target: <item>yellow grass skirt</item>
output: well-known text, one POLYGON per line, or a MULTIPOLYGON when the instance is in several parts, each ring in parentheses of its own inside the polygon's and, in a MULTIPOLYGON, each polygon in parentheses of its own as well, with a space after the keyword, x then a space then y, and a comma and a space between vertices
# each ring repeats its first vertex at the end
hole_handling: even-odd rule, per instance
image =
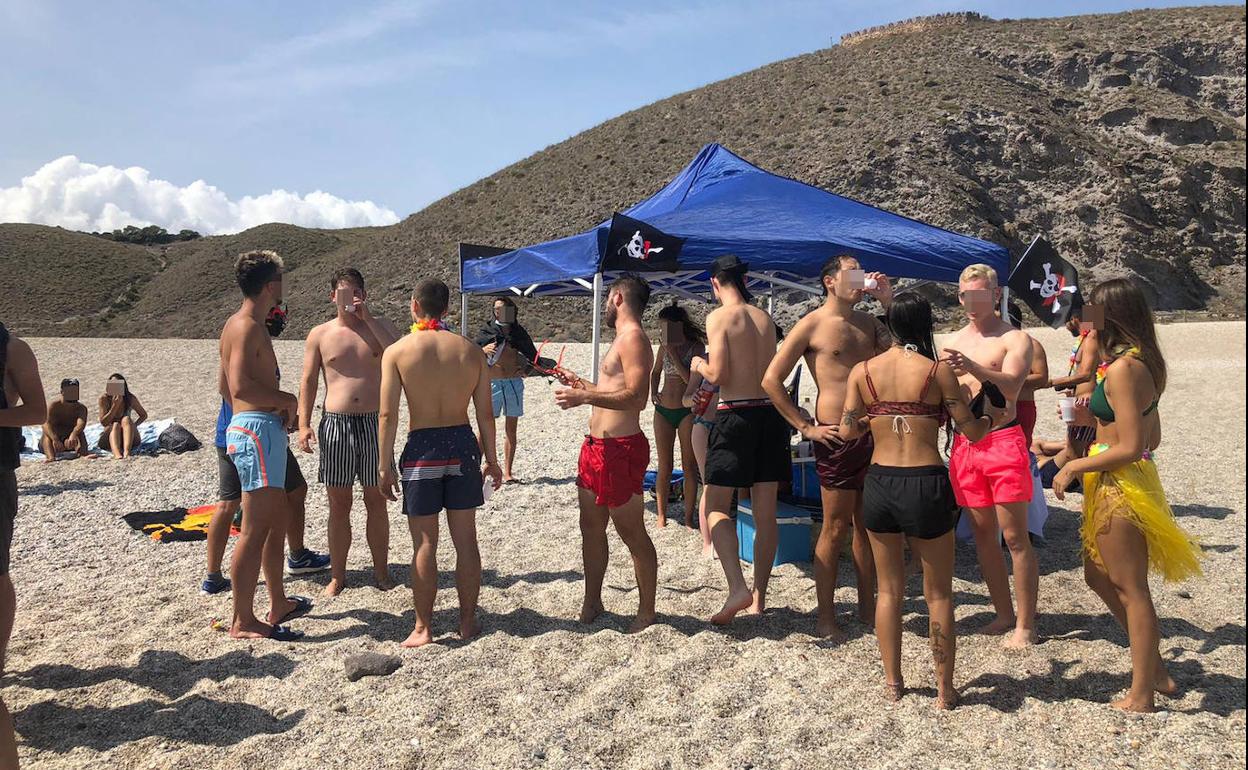
MULTIPOLYGON (((1109 471, 1087 473, 1083 475, 1084 501, 1081 534, 1084 552, 1094 563, 1104 567, 1096 542, 1097 536, 1106 531, 1114 516, 1129 521, 1139 529, 1146 540, 1151 571, 1161 574, 1166 581, 1180 581, 1203 573, 1200 564, 1202 552, 1197 542, 1179 526, 1167 502, 1156 467, 1151 458, 1147 457, 1109 471)), ((1097 444, 1090 448, 1089 457, 1108 449, 1107 445, 1097 444)))

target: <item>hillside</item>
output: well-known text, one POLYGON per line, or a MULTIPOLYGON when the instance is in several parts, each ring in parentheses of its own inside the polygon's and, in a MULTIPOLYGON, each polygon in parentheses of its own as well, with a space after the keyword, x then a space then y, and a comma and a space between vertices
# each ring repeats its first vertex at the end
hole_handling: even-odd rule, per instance
MULTIPOLYGON (((399 316, 414 278, 431 273, 455 279, 457 241, 515 246, 585 229, 663 186, 706 142, 718 141, 756 165, 907 215, 1003 244, 1017 256, 1032 236, 1044 234, 1093 281, 1119 275, 1135 277, 1150 289, 1161 309, 1243 314, 1245 274, 1245 14, 1243 6, 1176 9, 1026 21, 957 20, 898 24, 847 39, 846 43, 777 63, 627 113, 529 157, 424 209, 392 227, 345 231, 312 231, 279 224, 168 247, 169 266, 143 287, 136 302, 120 309, 89 333, 128 336, 212 335, 235 298, 228 269, 233 253, 252 246, 276 247, 292 262, 287 290, 295 332, 301 332, 326 315, 324 276, 335 265, 353 261, 373 280, 373 301, 399 316)), ((589 326, 565 303, 556 312, 539 307, 527 312, 534 333, 584 338, 589 326)), ((30 321, 5 309, 14 327, 33 333, 85 333, 51 324, 45 314, 30 321)), ((91 292, 92 302, 106 302, 103 290, 91 292)))

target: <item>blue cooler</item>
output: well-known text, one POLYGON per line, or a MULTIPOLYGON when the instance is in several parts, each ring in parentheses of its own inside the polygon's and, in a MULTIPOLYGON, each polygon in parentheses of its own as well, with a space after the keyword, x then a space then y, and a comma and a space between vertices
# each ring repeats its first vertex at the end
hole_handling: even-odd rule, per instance
MULTIPOLYGON (((808 511, 782 502, 777 502, 778 545, 773 566, 788 563, 811 562, 813 557, 811 519, 808 511)), ((739 556, 742 561, 752 563, 755 537, 755 526, 749 501, 738 502, 736 522, 739 545, 739 556)))
POLYGON ((821 490, 814 457, 802 457, 792 459, 792 494, 795 499, 821 504, 821 490))

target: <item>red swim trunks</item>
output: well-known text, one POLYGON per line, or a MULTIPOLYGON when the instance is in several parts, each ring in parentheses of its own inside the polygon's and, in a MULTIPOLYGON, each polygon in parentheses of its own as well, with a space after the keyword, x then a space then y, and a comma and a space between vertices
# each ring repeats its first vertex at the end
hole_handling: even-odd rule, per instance
POLYGON ((651 450, 644 434, 638 433, 631 436, 616 438, 598 438, 586 436, 579 455, 577 486, 595 493, 595 504, 618 509, 628 502, 632 497, 643 493, 643 484, 651 450))
POLYGON ((1014 426, 994 431, 973 445, 959 433, 955 438, 950 459, 950 473, 958 506, 974 508, 987 508, 996 505, 1031 501, 1033 489, 1028 450, 1021 426, 1014 426))
POLYGON ((1033 443, 1034 429, 1037 419, 1037 409, 1035 400, 1019 400, 1016 404, 1016 419, 1022 428, 1026 444, 1029 450, 1033 443))

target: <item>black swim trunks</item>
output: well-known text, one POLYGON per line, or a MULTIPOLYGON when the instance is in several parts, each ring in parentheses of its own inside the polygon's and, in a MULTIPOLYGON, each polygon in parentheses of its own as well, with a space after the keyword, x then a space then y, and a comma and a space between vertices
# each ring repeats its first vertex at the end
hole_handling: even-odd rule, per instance
POLYGON ((11 549, 18 503, 16 476, 12 469, 0 469, 0 576, 8 575, 11 549))
POLYGON ((716 420, 709 437, 705 467, 707 484, 722 487, 745 488, 757 483, 780 482, 792 479, 790 451, 790 427, 771 403, 765 400, 723 402, 719 405, 716 420))
POLYGON ((400 462, 403 496, 403 512, 409 516, 437 515, 442 510, 464 510, 478 508, 484 504, 483 481, 481 470, 481 454, 477 439, 470 426, 466 425, 421 429, 410 432, 400 462))
POLYGON ((863 494, 863 522, 868 531, 883 534, 902 534, 923 539, 938 538, 955 527, 958 508, 947 468, 942 465, 910 467, 896 467, 873 464, 868 467, 863 494))

